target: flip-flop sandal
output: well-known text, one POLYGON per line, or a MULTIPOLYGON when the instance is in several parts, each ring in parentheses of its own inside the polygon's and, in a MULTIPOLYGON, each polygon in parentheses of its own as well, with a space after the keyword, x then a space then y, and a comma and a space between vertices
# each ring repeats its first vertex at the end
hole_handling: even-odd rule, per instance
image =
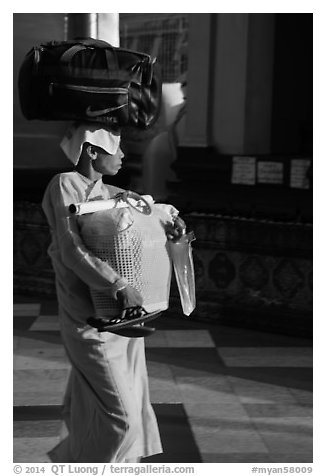
POLYGON ((147 337, 151 335, 155 332, 156 329, 152 327, 146 326, 142 324, 137 324, 129 327, 127 326, 120 329, 114 331, 110 330, 111 333, 126 337, 135 338, 147 337))
POLYGON ((149 313, 141 306, 136 306, 136 307, 125 309, 119 317, 113 318, 109 320, 107 319, 96 318, 92 317, 87 319, 87 323, 93 327, 97 328, 99 332, 109 331, 113 331, 127 327, 131 327, 137 324, 148 322, 159 317, 163 310, 159 310, 149 313))

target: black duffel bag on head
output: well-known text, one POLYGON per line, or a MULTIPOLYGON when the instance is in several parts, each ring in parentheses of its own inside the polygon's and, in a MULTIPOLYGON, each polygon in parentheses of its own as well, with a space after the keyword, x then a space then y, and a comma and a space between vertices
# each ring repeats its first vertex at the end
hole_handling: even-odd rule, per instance
POLYGON ((20 103, 23 115, 28 119, 51 120, 72 120, 98 122, 113 127, 134 126, 141 129, 147 129, 153 125, 159 114, 161 102, 162 84, 160 72, 156 59, 147 54, 112 46, 107 42, 90 38, 67 41, 52 41, 33 48, 27 54, 20 69, 18 83, 20 103))

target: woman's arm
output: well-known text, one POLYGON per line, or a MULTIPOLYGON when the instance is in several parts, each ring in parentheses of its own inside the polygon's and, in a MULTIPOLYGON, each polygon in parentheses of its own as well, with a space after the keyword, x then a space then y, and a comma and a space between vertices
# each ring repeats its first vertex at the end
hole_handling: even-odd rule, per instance
POLYGON ((109 294, 115 297, 117 292, 129 283, 110 267, 108 263, 98 258, 90 252, 85 246, 79 233, 77 221, 75 215, 71 215, 68 208, 71 203, 80 201, 77 190, 67 176, 61 174, 53 179, 45 195, 42 205, 58 247, 61 259, 66 266, 72 270, 84 282, 92 288, 104 291, 107 290, 109 294))

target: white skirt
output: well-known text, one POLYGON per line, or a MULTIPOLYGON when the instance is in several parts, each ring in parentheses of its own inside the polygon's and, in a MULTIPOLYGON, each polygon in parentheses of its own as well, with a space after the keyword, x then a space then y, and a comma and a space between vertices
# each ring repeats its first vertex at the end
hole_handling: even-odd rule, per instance
POLYGON ((78 463, 123 462, 127 459, 144 457, 163 452, 156 417, 150 402, 144 343, 144 338, 128 338, 105 332, 99 333, 94 329, 87 326, 74 332, 62 330, 62 339, 72 366, 64 401, 64 420, 68 433, 55 448, 48 453, 52 462, 78 463))

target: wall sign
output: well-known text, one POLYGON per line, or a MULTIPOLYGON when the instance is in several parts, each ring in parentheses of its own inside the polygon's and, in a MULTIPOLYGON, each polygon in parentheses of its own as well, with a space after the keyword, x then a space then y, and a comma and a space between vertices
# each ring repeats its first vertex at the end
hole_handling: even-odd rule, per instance
POLYGON ((309 180, 307 176, 307 172, 312 162, 308 159, 292 159, 291 162, 290 183, 290 187, 294 188, 309 189, 310 187, 309 180))
POLYGON ((255 185, 256 179, 256 157, 241 157, 235 156, 234 158, 233 156, 231 184, 255 185))
POLYGON ((267 161, 258 162, 257 171, 257 183, 276 184, 283 184, 283 165, 281 162, 267 161))

